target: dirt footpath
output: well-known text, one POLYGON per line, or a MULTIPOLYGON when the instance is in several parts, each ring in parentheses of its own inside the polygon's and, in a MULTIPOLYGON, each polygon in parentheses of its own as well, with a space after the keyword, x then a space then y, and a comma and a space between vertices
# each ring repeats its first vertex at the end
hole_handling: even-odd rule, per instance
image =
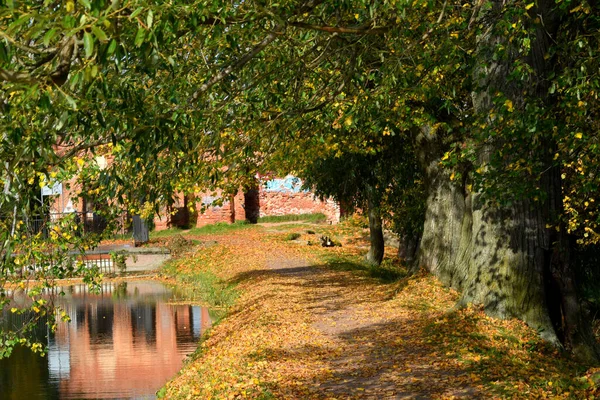
MULTIPOLYGON (((430 276, 422 275, 385 284, 355 271, 337 270, 319 261, 325 250, 359 260, 351 248, 322 249, 283 241, 280 234, 263 235, 250 231, 217 238, 219 245, 180 262, 181 273, 202 269, 220 275, 226 282, 237 285, 240 297, 225 319, 212 330, 202 345, 202 351, 166 387, 165 398, 222 399, 230 398, 327 399, 364 399, 537 398, 550 395, 568 398, 579 388, 573 386, 576 369, 566 361, 560 361, 556 355, 545 353, 535 334, 518 321, 499 321, 488 318, 479 310, 452 311, 458 294, 443 287, 430 276), (570 391, 559 388, 553 382, 570 379, 570 391)), ((581 387, 580 396, 589 394, 581 387)))

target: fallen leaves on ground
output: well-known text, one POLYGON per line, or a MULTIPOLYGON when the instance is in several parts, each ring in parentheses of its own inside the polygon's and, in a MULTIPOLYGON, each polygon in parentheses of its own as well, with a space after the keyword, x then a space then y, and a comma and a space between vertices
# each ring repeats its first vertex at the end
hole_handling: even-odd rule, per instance
POLYGON ((268 398, 296 399, 397 398, 589 398, 599 394, 594 384, 598 371, 585 368, 562 356, 539 340, 535 332, 517 320, 499 320, 488 317, 478 308, 454 309, 458 295, 424 273, 387 283, 373 278, 360 266, 358 237, 362 236, 361 228, 347 226, 322 228, 321 232, 339 238, 345 246, 327 249, 304 245, 315 236, 305 234, 306 227, 291 226, 286 230, 251 229, 224 235, 203 236, 203 240, 215 240, 218 244, 208 248, 201 248, 176 262, 177 273, 184 276, 200 271, 210 272, 229 284, 235 284, 240 295, 226 317, 208 332, 196 354, 166 387, 165 398, 201 399, 268 398), (335 268, 323 262, 324 255, 350 261, 346 269, 335 268), (303 234, 300 240, 292 242, 283 239, 292 230, 303 234))

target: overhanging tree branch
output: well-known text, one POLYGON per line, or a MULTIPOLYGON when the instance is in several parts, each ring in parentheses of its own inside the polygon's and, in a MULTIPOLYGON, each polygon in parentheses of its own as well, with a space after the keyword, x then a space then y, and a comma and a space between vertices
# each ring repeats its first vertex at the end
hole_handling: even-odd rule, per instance
POLYGON ((14 83, 24 83, 31 84, 35 82, 35 80, 29 73, 21 72, 15 72, 0 68, 0 81, 6 81, 14 83))
POLYGON ((300 28, 305 29, 314 30, 331 33, 353 34, 364 35, 368 35, 372 34, 379 35, 383 34, 389 31, 390 27, 356 27, 358 28, 345 27, 327 26, 315 25, 302 22, 290 22, 289 25, 300 28))
POLYGON ((4 38, 5 39, 14 46, 19 49, 27 52, 33 54, 46 54, 56 52, 56 50, 52 49, 40 50, 20 43, 7 34, 1 30, 0 31, 0 37, 4 38))
POLYGON ((224 69, 205 83, 201 85, 199 89, 195 91, 192 97, 193 100, 197 100, 200 96, 216 84, 221 81, 233 72, 243 67, 253 58, 277 38, 282 32, 280 31, 284 28, 283 24, 277 24, 274 28, 272 32, 268 34, 265 38, 248 52, 241 57, 235 62, 224 69))

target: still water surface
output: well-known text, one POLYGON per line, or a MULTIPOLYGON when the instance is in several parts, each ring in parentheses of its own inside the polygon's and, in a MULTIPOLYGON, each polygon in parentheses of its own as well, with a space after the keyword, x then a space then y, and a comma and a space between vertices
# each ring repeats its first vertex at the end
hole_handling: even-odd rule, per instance
MULTIPOLYGON (((23 348, 17 348, 8 360, 0 360, 0 399, 105 399, 109 398, 128 399, 142 399, 153 398, 156 391, 179 370, 186 355, 194 351, 201 333, 210 326, 210 318, 207 309, 195 306, 167 304, 176 295, 159 282, 136 282, 104 283, 100 294, 90 294, 84 284, 62 288, 66 295, 58 297, 55 301, 70 315, 71 323, 59 323, 56 332, 47 334, 48 354, 43 358, 23 348)), ((40 326, 40 330, 46 330, 45 326, 40 326)))

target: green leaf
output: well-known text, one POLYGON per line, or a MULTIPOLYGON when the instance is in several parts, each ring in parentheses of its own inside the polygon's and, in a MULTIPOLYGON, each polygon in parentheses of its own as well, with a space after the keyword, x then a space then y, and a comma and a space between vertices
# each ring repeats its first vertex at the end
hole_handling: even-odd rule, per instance
POLYGON ((104 128, 106 128, 106 122, 104 117, 100 109, 97 109, 97 115, 96 113, 97 119, 100 125, 104 128))
POLYGON ((46 46, 48 46, 55 35, 57 31, 57 29, 55 28, 51 28, 53 29, 48 30, 44 36, 43 39, 43 44, 46 46))
POLYGON ((59 131, 62 129, 66 122, 69 116, 68 111, 63 111, 55 127, 56 130, 59 131))
POLYGON ((92 29, 92 31, 98 40, 102 42, 106 42, 108 39, 108 38, 106 34, 102 29, 97 26, 94 26, 90 29, 92 29))
POLYGON ((78 0, 78 4, 79 3, 85 7, 87 9, 91 9, 91 5, 89 1, 90 0, 78 0))
POLYGON ((136 17, 140 14, 143 9, 143 7, 138 7, 129 17, 130 20, 136 17))
POLYGON ((151 10, 149 10, 148 13, 146 20, 148 28, 149 30, 152 27, 154 19, 153 16, 153 11, 151 10))
POLYGON ((94 40, 92 36, 89 32, 85 32, 83 37, 85 53, 87 58, 89 58, 92 56, 94 48, 94 40))
POLYGON ((2 42, 0 42, 0 61, 3 62, 8 62, 9 60, 8 53, 5 44, 2 42))
POLYGON ((137 32, 135 38, 134 42, 135 46, 140 47, 144 40, 145 36, 145 31, 144 29, 140 27, 137 32))
POLYGON ((80 81, 81 77, 81 73, 79 72, 75 74, 74 73, 70 81, 69 86, 71 90, 74 90, 78 82, 80 81))
POLYGON ((108 47, 107 52, 108 55, 112 55, 115 51, 117 46, 117 43, 115 39, 112 39, 108 47))
POLYGON ((77 104, 75 100, 70 96, 69 95, 65 95, 65 98, 70 106, 71 106, 73 110, 77 110, 77 104))
POLYGON ((15 29, 24 24, 24 23, 29 21, 31 17, 30 16, 29 14, 25 14, 9 25, 8 30, 10 32, 15 29))

